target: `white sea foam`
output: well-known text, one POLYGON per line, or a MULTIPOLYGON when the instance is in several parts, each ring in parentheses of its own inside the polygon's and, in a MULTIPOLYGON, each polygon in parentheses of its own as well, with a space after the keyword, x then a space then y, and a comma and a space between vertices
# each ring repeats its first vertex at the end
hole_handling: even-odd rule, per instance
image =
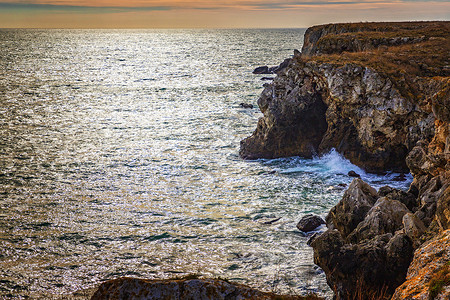
POLYGON ((411 174, 405 174, 405 181, 394 181, 395 178, 401 174, 397 173, 389 172, 384 175, 375 174, 366 172, 361 168, 353 164, 347 159, 338 153, 336 149, 332 149, 331 151, 321 156, 314 157, 313 159, 298 159, 295 163, 285 167, 281 166, 277 171, 282 174, 303 173, 310 173, 322 177, 333 177, 329 184, 334 184, 339 182, 348 183, 354 178, 348 176, 349 171, 353 171, 360 175, 362 180, 367 182, 376 188, 386 185, 406 190, 409 186, 413 179, 411 174))

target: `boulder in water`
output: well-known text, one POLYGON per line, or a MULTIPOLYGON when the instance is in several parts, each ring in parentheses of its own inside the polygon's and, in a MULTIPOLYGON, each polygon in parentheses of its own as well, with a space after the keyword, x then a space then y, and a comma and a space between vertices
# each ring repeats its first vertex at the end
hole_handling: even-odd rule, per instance
POLYGON ((239 106, 243 108, 249 109, 253 109, 253 105, 252 104, 244 103, 240 103, 239 106))
POLYGON ((253 74, 270 74, 273 73, 269 71, 269 67, 267 66, 261 66, 259 67, 258 67, 253 70, 253 74))
POLYGON ((360 175, 354 171, 352 170, 348 172, 348 176, 358 178, 360 178, 360 175))
POLYGON ((300 231, 305 232, 309 232, 315 229, 321 225, 326 223, 325 222, 320 216, 309 214, 301 218, 302 219, 298 222, 297 227, 300 231))

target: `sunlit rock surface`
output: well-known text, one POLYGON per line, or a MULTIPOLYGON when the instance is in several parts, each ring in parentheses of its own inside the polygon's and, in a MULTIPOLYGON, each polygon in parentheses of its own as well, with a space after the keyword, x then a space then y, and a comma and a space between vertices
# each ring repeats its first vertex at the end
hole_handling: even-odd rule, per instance
POLYGON ((172 299, 176 300, 193 299, 197 300, 244 299, 259 299, 263 300, 274 299, 320 299, 315 297, 287 296, 283 296, 262 292, 243 285, 231 283, 223 280, 215 279, 197 279, 149 280, 125 277, 105 282, 101 285, 90 300, 116 299, 114 300, 124 299, 172 299))
POLYGON ((408 270, 406 282, 396 289, 392 299, 396 300, 405 299, 419 299, 423 300, 434 299, 450 299, 450 230, 446 230, 445 232, 431 240, 415 252, 413 261, 408 270))

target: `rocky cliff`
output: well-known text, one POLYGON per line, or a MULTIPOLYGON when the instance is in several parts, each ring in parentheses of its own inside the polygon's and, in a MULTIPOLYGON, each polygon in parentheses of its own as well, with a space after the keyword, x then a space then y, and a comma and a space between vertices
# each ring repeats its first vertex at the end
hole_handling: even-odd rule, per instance
POLYGON ((450 22, 407 22, 393 23, 332 24, 313 27, 306 31, 302 52, 295 55, 286 68, 279 70, 273 82, 266 85, 257 103, 264 115, 259 121, 255 132, 241 143, 240 155, 244 158, 270 158, 298 155, 308 157, 326 152, 334 148, 352 162, 370 172, 382 173, 387 171, 410 172, 415 176, 408 193, 387 187, 376 191, 359 179, 355 179, 340 202, 331 210, 327 218, 328 230, 311 242, 315 256, 315 262, 324 269, 329 284, 339 299, 354 299, 385 298, 395 294, 395 299, 424 299, 428 297, 449 297, 449 282, 444 275, 444 285, 437 293, 432 291, 431 277, 410 269, 417 265, 436 264, 435 270, 449 268, 435 253, 448 257, 449 247, 434 251, 437 245, 448 245, 448 235, 438 235, 450 228, 450 52, 450 22), (407 293, 414 282, 422 282, 422 291, 407 293), (424 263, 417 262, 423 252, 431 254, 424 263), (424 243, 430 239, 436 239, 430 243, 424 243), (402 283, 401 290, 395 290, 402 283))

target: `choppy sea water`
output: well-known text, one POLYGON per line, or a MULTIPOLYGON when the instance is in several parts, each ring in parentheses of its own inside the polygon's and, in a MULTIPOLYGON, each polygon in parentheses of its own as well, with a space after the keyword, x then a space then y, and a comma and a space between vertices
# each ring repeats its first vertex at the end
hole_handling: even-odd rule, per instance
POLYGON ((364 173, 334 152, 309 160, 296 157, 271 160, 244 161, 238 157, 239 141, 252 133, 261 114, 258 109, 239 108, 241 101, 255 105, 263 84, 261 76, 250 73, 257 66, 278 64, 302 46, 303 29, 281 29, 277 30, 0 30, 0 297, 48 298, 94 287, 104 280, 125 276, 152 278, 169 278, 193 273, 224 278, 268 291, 296 294, 312 292, 329 295, 324 276, 313 264, 312 251, 306 244, 307 239, 294 226, 304 214, 315 213, 323 216, 344 194, 336 185, 351 182, 346 172, 354 170, 375 187, 390 185, 406 189, 408 182, 392 182, 393 173, 382 177, 364 173))

